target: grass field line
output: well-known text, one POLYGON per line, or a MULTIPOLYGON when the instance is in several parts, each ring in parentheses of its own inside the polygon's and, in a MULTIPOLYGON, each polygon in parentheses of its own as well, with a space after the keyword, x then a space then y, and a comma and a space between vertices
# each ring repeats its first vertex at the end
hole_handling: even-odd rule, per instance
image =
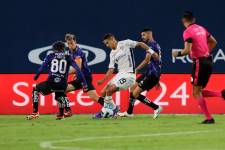
MULTIPOLYGON (((89 137, 85 137, 72 139, 64 140, 46 141, 40 143, 40 147, 46 149, 51 149, 68 150, 92 150, 89 148, 71 147, 54 146, 54 144, 65 143, 74 142, 85 141, 102 140, 114 139, 125 138, 130 138, 145 137, 149 137, 166 136, 170 136, 185 135, 198 134, 203 133, 207 133, 211 131, 207 130, 204 130, 202 131, 187 131, 177 132, 159 133, 142 134, 138 135, 128 135, 110 136, 103 136, 89 137)), ((109 150, 108 148, 107 150, 109 150)), ((110 150, 112 150, 111 148, 110 150)))

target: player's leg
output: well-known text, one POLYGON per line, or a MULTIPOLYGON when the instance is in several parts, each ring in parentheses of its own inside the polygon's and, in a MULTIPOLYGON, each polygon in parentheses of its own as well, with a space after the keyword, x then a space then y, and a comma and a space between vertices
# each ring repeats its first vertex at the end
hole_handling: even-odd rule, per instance
POLYGON ((206 87, 212 73, 212 61, 208 59, 204 58, 203 59, 199 59, 194 62, 193 65, 192 79, 194 80, 192 81, 193 87, 193 98, 197 100, 200 107, 205 116, 206 119, 201 123, 205 124, 211 124, 215 122, 213 118, 209 112, 207 106, 207 105, 202 93, 202 89, 206 87))
POLYGON ((127 74, 117 74, 112 80, 110 85, 109 83, 109 85, 106 89, 106 96, 107 96, 117 91, 121 90, 125 90, 131 88, 135 83, 135 78, 136 78, 135 74, 129 73, 125 73, 127 74))
MULTIPOLYGON (((104 103, 104 98, 99 96, 96 91, 95 88, 92 83, 92 79, 86 79, 87 85, 88 86, 87 89, 87 93, 91 99, 97 102, 101 105, 105 104, 104 103)), ((69 83, 67 87, 66 92, 69 92, 77 90, 82 89, 81 81, 77 80, 76 80, 69 82, 69 83)))
POLYGON ((104 107, 110 109, 115 110, 116 108, 116 106, 112 98, 112 96, 115 92, 119 90, 119 88, 114 84, 109 84, 106 89, 106 96, 104 98, 104 107))
POLYGON ((193 97, 197 100, 200 107, 205 116, 206 119, 201 123, 214 123, 214 120, 208 110, 206 102, 203 96, 202 95, 202 88, 201 86, 197 86, 193 85, 193 97))
POLYGON ((28 121, 29 120, 37 118, 39 118, 39 93, 41 93, 43 95, 49 95, 47 94, 51 93, 50 88, 47 82, 45 81, 46 82, 42 82, 36 85, 34 85, 32 93, 32 97, 33 109, 33 113, 27 116, 28 121))
POLYGON ((154 110, 154 115, 153 117, 154 119, 157 118, 162 110, 162 107, 156 104, 152 101, 150 100, 145 96, 141 94, 142 92, 147 90, 147 91, 151 89, 156 85, 158 84, 159 80, 159 78, 153 75, 149 75, 151 76, 146 76, 140 81, 138 85, 134 90, 132 94, 134 98, 139 100, 141 102, 148 106, 154 110))
POLYGON ((135 97, 134 99, 132 92, 133 94, 133 92, 140 82, 144 79, 145 75, 143 74, 139 77, 138 77, 135 83, 130 89, 129 99, 129 103, 127 113, 128 115, 127 116, 131 115, 132 117, 135 102, 135 97))
POLYGON ((64 111, 66 104, 66 99, 65 101, 66 94, 65 96, 64 92, 55 92, 55 99, 58 103, 59 110, 59 114, 57 114, 56 119, 59 120, 63 119, 64 117, 64 111))
POLYGON ((129 98, 129 102, 127 111, 118 113, 119 116, 122 117, 133 117, 134 116, 133 113, 134 105, 136 100, 133 96, 132 93, 134 90, 138 85, 138 84, 136 81, 135 83, 130 89, 129 98))
POLYGON ((101 111, 101 112, 96 113, 93 117, 93 119, 98 119, 111 117, 115 117, 116 115, 119 111, 119 107, 115 105, 115 104, 112 98, 113 93, 114 93, 119 90, 118 89, 114 84, 111 83, 109 84, 105 87, 105 92, 106 96, 104 98, 104 105, 101 111), (111 112, 113 113, 109 113, 109 111, 111 112), (104 110, 106 111, 103 111, 104 110))
POLYGON ((64 115, 65 119, 67 117, 72 117, 73 114, 70 106, 70 102, 69 98, 65 95, 64 99, 65 97, 65 110, 64 115))
POLYGON ((141 94, 143 92, 143 88, 142 90, 138 85, 138 88, 137 86, 133 92, 133 96, 136 100, 137 99, 144 104, 148 106, 154 110, 154 114, 153 118, 156 119, 159 115, 162 110, 162 107, 161 107, 153 102, 145 96, 141 94))
MULTIPOLYGON (((66 93, 74 91, 82 88, 81 84, 75 80, 70 82, 69 82, 66 89, 66 93)), ((70 107, 70 102, 67 96, 65 99, 65 108, 66 112, 65 113, 65 117, 69 117, 72 116, 72 111, 70 107)))
POLYGON ((92 78, 86 78, 87 86, 87 91, 86 91, 90 98, 96 102, 103 106, 104 104, 104 98, 99 96, 96 91, 94 85, 92 83, 92 78))
POLYGON ((92 99, 98 103, 103 106, 104 104, 104 98, 99 96, 96 91, 97 90, 89 90, 91 91, 87 91, 87 93, 91 99, 92 99))

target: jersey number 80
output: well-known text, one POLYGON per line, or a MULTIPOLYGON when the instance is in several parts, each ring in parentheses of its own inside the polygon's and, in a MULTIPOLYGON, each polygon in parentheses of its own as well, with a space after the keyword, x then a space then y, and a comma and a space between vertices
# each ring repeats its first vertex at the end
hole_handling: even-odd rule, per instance
POLYGON ((51 61, 51 72, 55 73, 60 72, 58 73, 65 74, 66 73, 67 61, 63 59, 60 60, 54 59, 51 61))

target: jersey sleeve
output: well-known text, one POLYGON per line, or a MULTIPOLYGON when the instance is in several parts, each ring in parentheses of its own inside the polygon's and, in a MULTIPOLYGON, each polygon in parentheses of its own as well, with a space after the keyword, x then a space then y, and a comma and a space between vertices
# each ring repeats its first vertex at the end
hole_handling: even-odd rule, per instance
POLYGON ((49 55, 47 55, 44 60, 40 68, 38 69, 37 74, 40 74, 41 73, 48 68, 50 60, 50 59, 49 55))
MULTIPOLYGON (((50 59, 49 55, 47 55, 44 60, 44 61, 39 69, 38 69, 34 78, 36 79, 34 80, 38 79, 39 76, 45 69, 46 71, 49 65, 50 59)), ((50 55, 51 55, 51 54, 50 53, 50 55)))
POLYGON ((110 54, 110 60, 108 68, 111 69, 109 68, 114 69, 115 67, 115 61, 113 56, 111 52, 110 54))
POLYGON ((183 36, 184 43, 185 42, 192 43, 192 39, 191 35, 188 31, 184 31, 183 36))
POLYGON ((212 35, 211 34, 205 27, 204 29, 206 33, 206 37, 208 38, 212 35))
POLYGON ((131 48, 135 48, 137 45, 137 41, 133 41, 133 40, 128 39, 124 41, 126 43, 124 44, 131 48))
POLYGON ((84 87, 85 85, 86 87, 87 83, 85 79, 84 75, 78 66, 74 61, 70 55, 68 58, 68 60, 70 64, 76 71, 78 78, 82 80, 83 84, 84 87))

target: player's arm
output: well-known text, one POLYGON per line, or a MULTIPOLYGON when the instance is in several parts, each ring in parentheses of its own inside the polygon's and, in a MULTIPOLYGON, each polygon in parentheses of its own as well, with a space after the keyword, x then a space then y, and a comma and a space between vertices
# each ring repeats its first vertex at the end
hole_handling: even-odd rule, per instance
POLYGON ((147 65, 150 61, 151 55, 148 53, 147 52, 145 59, 138 65, 136 69, 136 73, 147 65))
POLYGON ((108 79, 109 79, 114 72, 115 66, 115 62, 114 58, 112 54, 110 54, 110 60, 108 68, 109 68, 105 75, 101 80, 97 81, 97 85, 101 85, 103 83, 108 79))
POLYGON ((97 81, 97 85, 101 85, 103 83, 108 79, 109 79, 114 72, 114 68, 109 68, 105 75, 101 80, 97 81))
POLYGON ((211 53, 212 51, 215 47, 216 47, 217 43, 216 39, 211 35, 209 35, 207 39, 208 46, 210 50, 211 53))
POLYGON ((81 79, 83 84, 83 87, 86 87, 87 85, 87 83, 83 74, 81 70, 77 64, 75 64, 77 63, 73 61, 71 56, 70 58, 69 56, 69 60, 72 66, 75 70, 77 75, 77 77, 81 79))
POLYGON ((187 55, 189 55, 192 47, 192 41, 191 40, 189 41, 185 41, 184 45, 184 49, 181 51, 173 51, 172 53, 173 57, 179 57, 187 55))
POLYGON ((159 58, 158 54, 147 45, 145 43, 141 42, 137 42, 136 47, 139 47, 145 50, 147 50, 145 51, 151 55, 149 56, 151 56, 156 60, 160 59, 159 58))
POLYGON ((49 55, 45 57, 47 58, 44 59, 44 61, 41 66, 36 73, 34 77, 34 80, 37 80, 42 72, 47 69, 48 66, 50 61, 49 60, 49 55))
MULTIPOLYGON (((81 57, 77 57, 76 59, 75 57, 75 61, 79 68, 82 69, 82 58, 81 57)), ((76 72, 77 71, 73 68, 71 68, 69 72, 69 74, 75 74, 76 72)))

